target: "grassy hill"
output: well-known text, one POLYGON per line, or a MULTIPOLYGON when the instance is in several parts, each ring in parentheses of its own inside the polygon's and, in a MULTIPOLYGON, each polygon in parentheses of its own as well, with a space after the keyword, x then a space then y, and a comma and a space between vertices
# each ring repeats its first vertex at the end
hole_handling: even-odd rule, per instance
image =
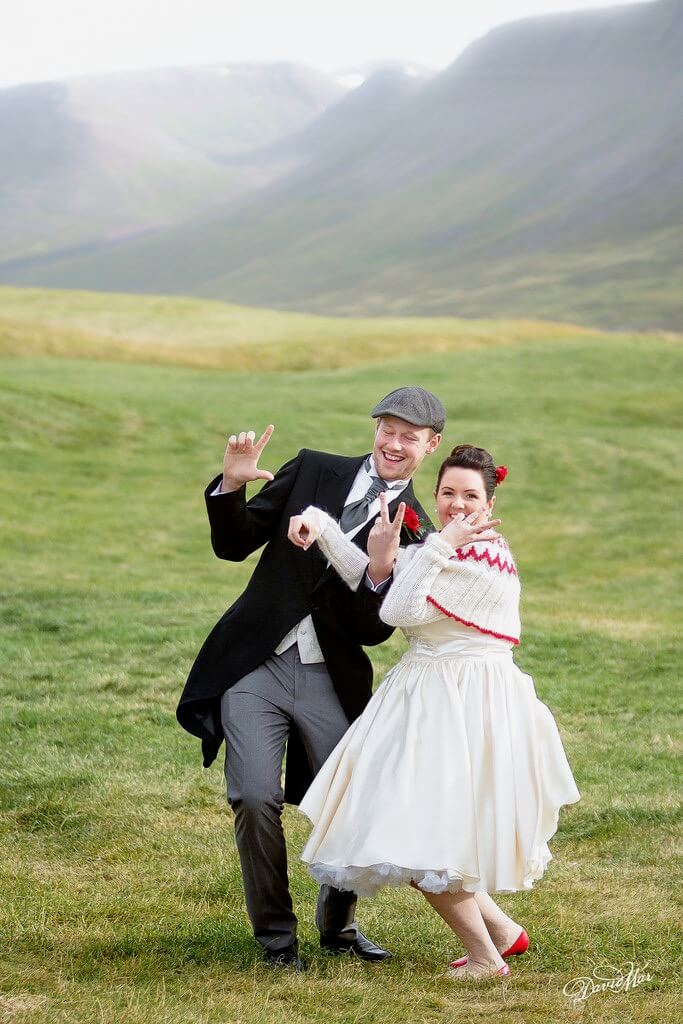
POLYGON ((540 317, 621 328, 683 328, 682 132, 683 76, 679 56, 683 48, 683 0, 657 2, 525 20, 501 27, 471 46, 451 67, 418 88, 408 88, 401 77, 380 79, 342 102, 296 137, 310 155, 308 162, 230 210, 86 256, 65 254, 40 264, 0 270, 3 281, 125 291, 188 293, 254 305, 349 315, 435 315, 540 317))
POLYGON ((529 321, 461 320, 454 318, 335 318, 241 307, 208 300, 162 296, 121 295, 71 291, 0 287, 0 353, 7 355, 39 354, 230 369, 267 371, 354 366, 413 352, 434 353, 519 343, 520 339, 552 342, 559 339, 602 340, 605 333, 571 325, 529 321))
MULTIPOLYGON (((675 851, 680 828, 676 787, 678 651, 681 598, 675 572, 681 561, 681 340, 673 336, 621 336, 541 324, 501 323, 468 337, 465 324, 393 323, 391 352, 359 348, 348 365, 320 366, 315 351, 315 329, 345 350, 348 323, 221 308, 219 304, 144 297, 3 293, 3 307, 34 348, 20 353, 3 328, 0 373, 1 702, 0 875, 3 951, 0 1017, 39 1024, 104 1020, 135 1024, 314 1024, 356 1020, 376 1024, 482 1022, 504 1017, 532 1024, 565 1019, 662 1024, 680 1019, 675 851), (277 428, 262 465, 274 469, 303 445, 354 454, 370 445, 369 410, 380 394, 409 381, 435 389, 448 407, 447 445, 468 439, 488 446, 510 469, 497 506, 523 581, 523 641, 516 657, 556 716, 583 798, 562 816, 548 873, 532 892, 501 898, 532 934, 532 954, 519 960, 510 985, 454 988, 442 974, 458 946, 413 891, 388 892, 359 906, 364 930, 396 951, 396 960, 381 969, 327 959, 317 947, 313 919, 315 887, 297 861, 307 827, 292 808, 286 814, 292 884, 309 971, 305 976, 273 976, 258 961, 243 908, 239 871, 219 765, 203 773, 197 743, 176 726, 174 708, 191 660, 211 625, 243 587, 255 563, 221 563, 211 555, 201 489, 220 464, 226 432, 273 421, 277 428), (566 983, 606 964, 625 969, 634 960, 652 980, 628 992, 601 992, 575 1007, 562 992, 566 983), (229 367, 230 351, 249 335, 253 362, 244 370, 229 367), (295 358, 259 369, 261 339, 295 358), (201 369, 196 353, 223 344, 225 364, 201 369), (427 337, 447 339, 440 350, 421 348, 427 337), (54 331, 62 347, 49 354, 54 331), (141 350, 133 364, 126 344, 141 350)), ((379 679, 404 647, 396 636, 371 654, 379 679)), ((423 466, 415 488, 428 509, 436 464, 423 466)))

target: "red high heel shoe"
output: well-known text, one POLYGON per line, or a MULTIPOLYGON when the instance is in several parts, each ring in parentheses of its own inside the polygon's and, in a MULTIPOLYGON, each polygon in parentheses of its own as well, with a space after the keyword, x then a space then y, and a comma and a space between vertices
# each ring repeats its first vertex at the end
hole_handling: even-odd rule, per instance
MULTIPOLYGON (((519 936, 507 951, 501 953, 502 958, 506 959, 512 956, 520 955, 524 953, 528 950, 530 943, 527 932, 523 929, 519 936)), ((452 968, 458 968, 464 966, 467 962, 468 957, 462 957, 448 964, 452 968)))

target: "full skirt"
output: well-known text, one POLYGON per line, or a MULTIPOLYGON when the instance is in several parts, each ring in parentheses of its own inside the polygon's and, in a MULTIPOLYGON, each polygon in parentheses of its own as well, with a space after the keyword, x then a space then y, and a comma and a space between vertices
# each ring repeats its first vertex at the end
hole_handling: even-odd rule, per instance
POLYGON ((532 679, 516 667, 508 650, 477 657, 416 655, 410 652, 391 670, 359 718, 350 727, 320 770, 299 808, 314 824, 302 856, 315 880, 368 897, 385 885, 399 885, 413 881, 424 891, 515 891, 530 888, 542 875, 551 857, 547 842, 556 831, 560 806, 580 799, 552 713, 537 697, 532 679))

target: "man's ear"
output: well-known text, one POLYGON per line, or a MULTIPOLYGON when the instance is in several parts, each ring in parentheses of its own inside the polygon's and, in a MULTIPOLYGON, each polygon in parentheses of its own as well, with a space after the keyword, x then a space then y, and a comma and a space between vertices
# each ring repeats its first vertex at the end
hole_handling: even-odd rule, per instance
POLYGON ((432 454, 438 447, 442 439, 442 434, 435 434, 428 443, 426 450, 427 454, 432 454))

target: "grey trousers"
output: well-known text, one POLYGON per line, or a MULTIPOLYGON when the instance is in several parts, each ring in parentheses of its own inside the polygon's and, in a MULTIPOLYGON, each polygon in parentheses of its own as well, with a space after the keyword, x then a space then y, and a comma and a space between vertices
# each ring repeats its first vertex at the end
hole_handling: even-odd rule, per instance
MULTIPOLYGON (((244 885, 246 907, 257 940, 270 951, 282 949, 296 943, 297 926, 288 885, 286 844, 281 822, 284 798, 281 780, 283 758, 290 727, 295 725, 304 743, 313 772, 317 772, 349 725, 324 664, 303 665, 295 644, 281 655, 274 655, 226 691, 220 705, 227 750, 225 766, 228 800, 235 814, 235 831, 244 885)), ((354 940, 358 930, 354 920, 356 895, 322 885, 317 904, 316 925, 324 937, 354 940)))

